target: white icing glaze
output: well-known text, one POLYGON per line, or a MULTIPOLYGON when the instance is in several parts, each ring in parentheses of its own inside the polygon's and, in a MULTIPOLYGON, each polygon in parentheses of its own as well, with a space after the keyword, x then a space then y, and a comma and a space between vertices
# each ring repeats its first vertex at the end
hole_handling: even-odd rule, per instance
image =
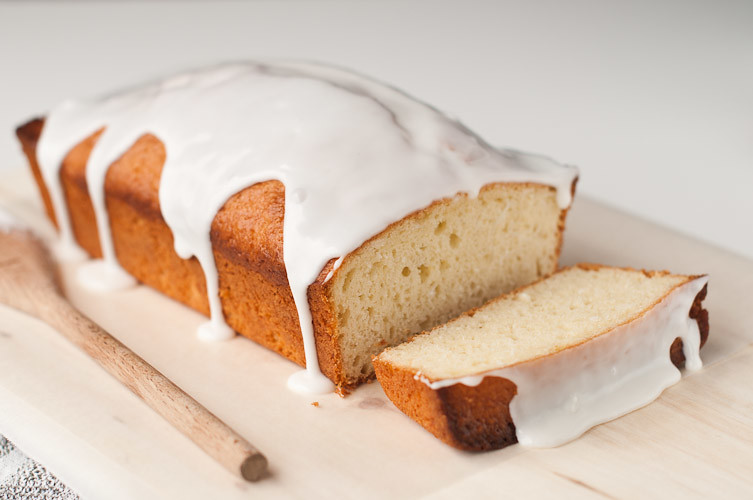
POLYGON ((219 339, 233 335, 224 320, 218 293, 217 273, 209 237, 211 222, 230 196, 257 182, 274 179, 282 181, 286 188, 283 249, 286 271, 301 323, 308 373, 291 379, 289 386, 297 390, 332 390, 331 384, 320 374, 306 290, 330 259, 343 257, 389 224, 438 200, 464 191, 475 197, 483 185, 494 182, 533 182, 556 187, 559 207, 569 207, 576 168, 559 165, 548 158, 492 148, 462 125, 393 88, 341 69, 308 63, 246 64, 224 65, 183 74, 89 103, 66 102, 49 113, 38 146, 38 160, 60 221, 61 240, 70 246, 73 241, 60 187, 58 170, 63 159, 72 146, 106 125, 88 160, 86 177, 95 210, 105 263, 86 275, 115 280, 116 287, 129 284, 115 258, 104 200, 104 180, 108 167, 142 135, 151 132, 164 143, 167 153, 159 190, 161 212, 174 237, 176 252, 183 258, 197 257, 205 273, 212 319, 199 330, 202 339, 219 339))
POLYGON ((431 381, 419 374, 415 376, 434 390, 459 383, 476 387, 487 376, 503 377, 516 383, 517 391, 510 404, 510 412, 520 445, 532 447, 554 447, 573 440, 592 427, 623 415, 648 404, 659 396, 663 390, 680 380, 682 374, 671 361, 669 354, 672 343, 678 337, 682 339, 686 370, 697 371, 703 366, 699 355, 700 334, 697 322, 688 315, 694 300, 708 280, 705 276, 691 281, 673 290, 667 297, 641 317, 582 344, 542 358, 472 376, 431 381))

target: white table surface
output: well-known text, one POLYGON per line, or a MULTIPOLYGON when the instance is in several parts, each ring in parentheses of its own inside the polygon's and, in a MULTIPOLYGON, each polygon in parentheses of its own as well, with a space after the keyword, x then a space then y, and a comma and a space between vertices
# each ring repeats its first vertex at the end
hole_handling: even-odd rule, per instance
POLYGON ((753 4, 750 0, 532 1, 447 2, 285 1, 241 2, 0 2, 0 170, 24 165, 11 131, 16 125, 67 98, 92 96, 168 72, 217 61, 253 58, 307 58, 348 66, 396 85, 460 118, 492 143, 547 154, 582 168, 579 192, 753 258, 753 4))

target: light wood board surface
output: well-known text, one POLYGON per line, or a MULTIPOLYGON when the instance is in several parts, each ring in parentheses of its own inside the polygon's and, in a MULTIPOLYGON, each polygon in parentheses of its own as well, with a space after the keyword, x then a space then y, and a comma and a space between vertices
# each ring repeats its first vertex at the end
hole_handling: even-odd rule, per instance
MULTIPOLYGON (((258 447, 270 459, 271 477, 252 485, 232 476, 51 328, 6 307, 0 307, 0 431, 86 498, 180 499, 294 497, 325 498, 443 498, 536 495, 561 498, 751 497, 753 486, 753 262, 580 197, 569 216, 562 264, 588 261, 710 275, 708 306, 711 327, 709 341, 702 354, 706 367, 667 390, 657 401, 614 422, 600 425, 572 443, 554 449, 528 450, 516 445, 496 452, 473 454, 456 451, 438 441, 391 405, 376 382, 362 387, 343 400, 335 395, 307 397, 288 392, 284 383, 297 366, 243 338, 215 344, 201 343, 193 333, 202 316, 143 286, 107 295, 88 294, 72 281, 75 265, 64 266, 63 275, 72 302, 258 447)), ((30 178, 23 171, 0 176, 0 202, 48 238, 53 231, 44 218, 30 178)))

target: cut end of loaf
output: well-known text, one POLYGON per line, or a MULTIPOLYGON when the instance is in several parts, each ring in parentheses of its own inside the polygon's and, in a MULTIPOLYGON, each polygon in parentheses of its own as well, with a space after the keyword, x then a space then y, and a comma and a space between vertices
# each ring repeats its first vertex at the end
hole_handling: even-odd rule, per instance
POLYGON ((335 309, 344 373, 349 385, 373 376, 372 357, 386 347, 400 344, 417 333, 441 323, 502 293, 531 282, 554 271, 557 264, 564 214, 557 205, 555 189, 546 186, 531 184, 499 184, 487 186, 476 198, 463 195, 437 203, 393 225, 346 258, 331 281, 330 294, 335 309))

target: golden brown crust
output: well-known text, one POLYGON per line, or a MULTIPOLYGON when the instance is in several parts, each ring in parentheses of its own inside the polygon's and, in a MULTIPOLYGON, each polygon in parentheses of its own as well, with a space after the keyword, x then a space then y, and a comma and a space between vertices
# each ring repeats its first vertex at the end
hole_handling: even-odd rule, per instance
POLYGON ((101 259, 102 255, 93 204, 89 196, 85 170, 86 161, 103 130, 99 130, 73 147, 63 160, 60 171, 63 193, 74 237, 82 248, 93 257, 101 259))
POLYGON ((448 413, 445 409, 440 399, 438 391, 432 389, 422 382, 414 377, 414 372, 383 361, 376 356, 373 360, 376 375, 384 391, 395 406, 441 440, 455 447, 462 448, 451 428, 448 419, 448 413))
MULTIPOLYGON (((509 404, 517 390, 515 383, 500 377, 485 377, 479 385, 474 387, 458 384, 435 390, 416 378, 415 371, 391 365, 376 356, 373 361, 377 377, 385 393, 395 406, 445 443, 459 449, 471 451, 483 451, 502 448, 516 442, 515 426, 509 412, 509 404)), ((701 347, 706 343, 709 330, 708 313, 701 302, 706 298, 707 287, 705 286, 694 299, 689 316, 697 321, 701 336, 701 347)), ((685 363, 681 339, 677 338, 670 347, 670 358, 679 369, 685 363)), ((597 269, 604 266, 596 264, 578 265, 585 269, 597 269)), ((660 272, 646 272, 650 275, 667 274, 666 270, 660 272)))
POLYGON ((16 130, 16 134, 22 147, 23 152, 27 158, 35 181, 39 189, 46 213, 53 224, 58 225, 52 204, 49 192, 42 176, 36 157, 36 147, 44 124, 44 120, 40 118, 36 118, 20 126, 16 130))

